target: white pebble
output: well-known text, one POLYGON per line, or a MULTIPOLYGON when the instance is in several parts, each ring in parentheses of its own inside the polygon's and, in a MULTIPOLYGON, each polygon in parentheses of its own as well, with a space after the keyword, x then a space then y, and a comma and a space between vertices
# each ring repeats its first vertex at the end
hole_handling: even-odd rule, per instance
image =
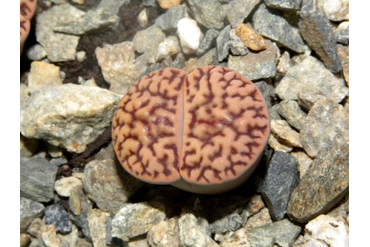
POLYGON ((191 54, 196 52, 198 48, 203 35, 195 20, 188 18, 182 18, 178 23, 178 28, 177 32, 180 39, 180 43, 183 51, 186 54, 191 54))
POLYGON ((69 197, 72 190, 73 189, 79 186, 82 186, 82 181, 79 179, 75 177, 71 176, 72 177, 65 177, 60 179, 55 182, 55 190, 60 196, 69 197))
POLYGON ((137 20, 139 24, 141 27, 145 27, 148 23, 148 16, 146 8, 144 8, 139 14, 137 18, 137 20))
POLYGON ((78 62, 82 62, 85 58, 86 56, 86 52, 84 51, 78 51, 76 54, 76 59, 78 62))

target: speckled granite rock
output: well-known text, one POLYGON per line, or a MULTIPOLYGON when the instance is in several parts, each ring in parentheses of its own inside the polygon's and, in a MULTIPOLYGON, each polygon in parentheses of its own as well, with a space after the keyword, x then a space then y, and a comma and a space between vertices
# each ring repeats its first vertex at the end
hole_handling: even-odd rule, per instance
POLYGON ((179 246, 180 244, 179 228, 178 223, 178 219, 172 218, 171 219, 164 221, 162 221, 152 227, 148 232, 147 236, 148 242, 150 246, 161 247, 168 247, 179 246))
POLYGON ((230 34, 231 27, 232 26, 228 25, 221 30, 217 38, 216 39, 217 59, 220 63, 221 62, 228 56, 229 52, 230 44, 229 46, 230 34))
POLYGON ((92 209, 92 210, 88 215, 88 221, 90 232, 89 232, 94 246, 106 246, 107 238, 107 222, 110 215, 109 213, 102 211, 98 209, 92 209))
POLYGON ((59 67, 49 63, 40 61, 34 61, 36 62, 32 62, 31 67, 30 73, 28 75, 28 87, 29 91, 31 94, 38 90, 39 88, 44 87, 51 86, 62 85, 62 82, 60 78, 60 71, 59 67))
POLYGON ((64 233, 68 233, 72 231, 72 223, 69 218, 67 211, 64 209, 62 205, 58 204, 55 204, 50 206, 46 207, 45 212, 45 223, 50 225, 54 225, 55 227, 56 232, 64 233))
POLYGON ((20 229, 21 233, 26 231, 29 224, 36 218, 40 217, 43 213, 45 208, 43 204, 37 202, 26 198, 20 197, 20 229))

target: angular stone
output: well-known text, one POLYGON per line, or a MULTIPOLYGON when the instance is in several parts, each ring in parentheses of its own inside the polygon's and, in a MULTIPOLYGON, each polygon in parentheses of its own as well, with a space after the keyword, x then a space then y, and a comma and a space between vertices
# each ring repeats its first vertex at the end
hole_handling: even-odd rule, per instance
POLYGON ((179 20, 183 18, 185 18, 185 7, 181 5, 176 5, 178 6, 174 6, 167 11, 163 14, 157 17, 156 21, 155 19, 155 24, 161 28, 162 30, 167 31, 177 29, 177 25, 179 20))
POLYGON ((338 145, 346 144, 349 140, 349 115, 342 105, 338 104, 331 100, 327 99, 323 99, 316 102, 308 114, 305 124, 302 129, 300 135, 302 146, 309 156, 316 157, 321 149, 334 147, 338 145))
POLYGON ((264 0, 265 4, 270 7, 285 10, 300 10, 301 0, 264 0))
POLYGON ((156 208, 150 206, 145 203, 138 203, 134 204, 127 204, 122 207, 117 213, 114 217, 112 221, 112 237, 127 242, 131 238, 133 238, 148 232, 153 226, 164 220, 166 216, 163 211, 156 208))
POLYGON ((171 219, 164 221, 159 222, 158 224, 153 226, 148 232, 147 236, 148 242, 150 246, 165 247, 167 247, 180 246, 180 242, 179 229, 178 222, 175 218, 171 218, 171 219))
POLYGON ((92 210, 88 215, 88 223, 90 232, 90 236, 92 240, 93 245, 96 246, 106 246, 107 236, 107 231, 106 233, 107 227, 107 221, 110 216, 110 214, 106 212, 102 211, 98 209, 92 209, 92 210))
POLYGON ((126 41, 121 43, 111 45, 107 44, 103 44, 103 47, 97 47, 95 51, 96 56, 104 78, 106 82, 111 83, 110 90, 116 93, 124 95, 129 89, 139 76, 141 72, 136 68, 135 61, 135 52, 134 43, 130 41, 126 41))
POLYGON ((82 187, 82 181, 79 179, 72 176, 70 177, 65 177, 60 179, 55 182, 55 190, 60 196, 69 197, 71 193, 71 189, 72 190, 77 187, 82 187))
POLYGON ((43 59, 44 58, 48 55, 47 54, 44 48, 44 47, 39 44, 36 44, 28 49, 26 55, 27 53, 27 58, 34 61, 43 59))
POLYGON ((301 229, 300 227, 292 223, 287 219, 282 220, 274 222, 265 226, 252 229, 248 234, 248 239, 252 246, 272 246, 275 244, 279 246, 286 247, 291 246, 300 233, 301 229))
POLYGON ((188 5, 190 14, 195 18, 198 23, 209 29, 213 28, 216 29, 222 29, 224 26, 225 11, 223 9, 220 3, 216 1, 210 0, 189 0, 187 1, 188 5))
POLYGON ((41 228, 41 239, 44 246, 50 247, 65 246, 61 239, 59 237, 56 232, 55 226, 53 225, 46 225, 41 228))
POLYGON ((244 229, 242 228, 234 232, 230 232, 231 234, 224 239, 220 244, 220 247, 232 247, 236 246, 241 247, 251 247, 250 243, 249 243, 247 235, 247 231, 244 229))
POLYGON ((321 214, 326 212, 339 202, 349 191, 349 144, 345 144, 338 146, 323 150, 313 162, 307 170, 296 189, 293 192, 288 205, 287 215, 293 220, 302 223, 307 222, 321 214))
POLYGON ((306 119, 307 115, 299 106, 297 102, 293 100, 284 100, 279 103, 279 107, 278 111, 281 116, 285 118, 290 125, 298 130, 302 129, 306 119))
POLYGON ((217 38, 220 32, 214 29, 208 29, 205 33, 203 38, 200 43, 196 54, 198 55, 202 55, 208 51, 215 46, 216 42, 216 38, 217 38))
POLYGON ((348 20, 349 18, 349 0, 333 0, 329 1, 325 0, 318 0, 317 3, 318 8, 324 12, 329 19, 329 20, 333 21, 337 21, 348 20))
POLYGON ((282 152, 275 152, 272 158, 268 167, 267 173, 264 179, 261 190, 262 195, 271 214, 271 217, 275 220, 282 220, 285 216, 289 200, 293 190, 298 185, 299 181, 299 177, 298 164, 297 159, 290 155, 286 153, 282 152))
POLYGON ((256 51, 265 50, 266 46, 263 37, 259 34, 248 24, 240 23, 235 30, 235 34, 240 37, 240 38, 247 47, 252 50, 256 51))
POLYGON ((279 141, 274 135, 270 135, 268 142, 269 146, 275 151, 279 151, 287 153, 292 151, 294 149, 291 146, 280 143, 279 141))
POLYGON ((343 69, 343 76, 346 82, 346 85, 349 86, 349 46, 344 46, 340 44, 338 44, 338 52, 341 59, 341 61, 343 69))
POLYGON ((265 81, 261 81, 256 83, 255 84, 262 94, 266 102, 267 107, 270 108, 271 108, 272 103, 271 102, 274 97, 275 99, 275 90, 273 86, 269 84, 268 85, 265 81))
POLYGON ((90 242, 92 242, 92 237, 91 239, 90 233, 88 217, 88 213, 82 213, 82 214, 76 217, 74 222, 79 228, 83 234, 86 239, 90 242))
POLYGON ((169 36, 165 38, 165 40, 158 44, 157 60, 162 60, 168 57, 175 55, 179 52, 181 51, 181 49, 179 43, 179 42, 176 36, 169 36))
POLYGON ((128 201, 128 197, 134 194, 143 184, 143 183, 130 175, 125 171, 116 159, 107 159, 105 160, 94 160, 88 163, 85 168, 83 182, 84 189, 89 198, 93 200, 101 210, 110 212, 114 214, 128 201))
POLYGON ((53 145, 64 147, 70 152, 82 153, 85 150, 87 145, 95 140, 110 124, 118 102, 121 98, 121 96, 104 89, 96 87, 88 87, 72 84, 65 84, 58 86, 52 86, 43 88, 31 95, 27 102, 27 106, 21 111, 20 128, 22 135, 31 138, 43 139, 53 145))
POLYGON ((349 44, 349 21, 345 21, 341 23, 337 27, 334 32, 337 42, 347 45, 349 44))
POLYGON ((190 54, 195 53, 198 49, 203 36, 203 35, 195 20, 186 17, 182 19, 178 22, 178 26, 177 33, 180 40, 181 47, 184 54, 190 54))
POLYGON ((220 62, 224 60, 228 55, 229 53, 229 48, 230 32, 231 28, 230 25, 228 25, 223 29, 221 30, 217 38, 216 39, 217 59, 220 62))
POLYGON ((290 68, 287 73, 277 86, 275 90, 276 94, 282 99, 289 99, 298 100, 298 94, 310 88, 316 88, 324 95, 328 98, 338 102, 342 101, 348 93, 348 88, 345 86, 343 81, 339 79, 328 70, 324 66, 322 62, 311 56, 308 56, 300 63, 290 68))
POLYGON ((301 180, 307 170, 311 164, 313 160, 311 157, 310 157, 303 151, 298 150, 298 151, 291 152, 291 155, 297 159, 299 164, 299 171, 301 180))
POLYGON ((226 17, 232 28, 236 28, 239 24, 239 23, 243 23, 244 19, 246 19, 254 8, 260 1, 261 0, 233 0, 228 3, 225 8, 226 16, 226 17))
POLYGON ((293 147, 303 148, 300 139, 299 133, 292 129, 288 123, 284 120, 271 120, 271 131, 274 136, 278 139, 280 143, 293 147))
POLYGON ((301 53, 305 52, 307 49, 301 37, 298 29, 292 26, 282 17, 278 15, 272 13, 268 10, 264 4, 261 4, 256 11, 253 16, 252 21, 253 21, 252 25, 256 31, 258 33, 262 35, 278 42, 284 46, 296 52, 301 53))
POLYGON ((54 225, 55 227, 56 232, 59 232, 64 234, 72 231, 72 223, 69 218, 69 216, 67 212, 63 207, 62 205, 58 204, 54 204, 45 208, 45 223, 50 225, 54 225))
POLYGON ((333 31, 332 26, 329 20, 324 13, 317 10, 310 1, 305 1, 301 9, 300 14, 299 29, 302 36, 310 48, 312 48, 331 72, 336 73, 342 70, 340 58, 337 50, 337 46, 335 36, 333 31))
POLYGON ((298 105, 307 112, 309 112, 313 105, 318 101, 323 99, 327 99, 327 96, 322 92, 321 92, 319 88, 307 86, 303 86, 305 90, 301 90, 298 94, 298 105))
POLYGON ((266 39, 266 50, 256 53, 250 52, 244 56, 237 56, 229 55, 228 66, 229 68, 239 72, 240 73, 250 80, 255 80, 265 78, 270 78, 275 76, 276 72, 276 65, 278 58, 278 54, 277 56, 278 51, 276 46, 270 41, 266 39))
POLYGON ((268 208, 263 208, 261 211, 254 215, 249 218, 244 227, 244 229, 248 232, 252 229, 257 227, 261 227, 269 224, 272 223, 271 217, 269 212, 268 208))
POLYGON ((36 218, 40 217, 43 213, 45 208, 42 204, 32 200, 26 198, 20 197, 20 230, 21 232, 25 232, 30 223, 36 218))
POLYGON ((64 61, 75 60, 76 50, 78 43, 80 37, 73 35, 55 32, 53 30, 56 26, 79 19, 86 13, 74 7, 68 3, 61 5, 56 5, 43 12, 37 16, 36 23, 36 36, 37 40, 45 49, 48 59, 53 62, 59 62, 64 61))
POLYGON ((230 49, 232 55, 241 56, 242 56, 246 55, 249 51, 248 47, 244 44, 242 40, 235 34, 235 29, 231 29, 230 32, 230 39, 229 43, 230 49))
POLYGON ((56 175, 58 168, 55 166, 50 164, 45 158, 39 157, 33 157, 29 158, 20 158, 20 196, 39 202, 48 202, 53 199, 54 195, 54 183, 56 175))
POLYGON ((157 48, 158 44, 164 40, 165 39, 165 35, 161 29, 156 25, 153 25, 149 27, 136 33, 132 41, 136 51, 140 53, 142 53, 150 51, 157 48))

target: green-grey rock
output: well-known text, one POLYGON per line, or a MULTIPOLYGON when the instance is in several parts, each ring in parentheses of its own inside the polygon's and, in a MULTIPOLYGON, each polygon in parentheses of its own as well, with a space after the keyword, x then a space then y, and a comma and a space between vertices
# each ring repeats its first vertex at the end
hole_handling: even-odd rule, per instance
POLYGON ((189 7, 189 11, 194 17, 198 23, 209 29, 213 28, 216 29, 222 29, 224 26, 225 12, 222 7, 220 3, 218 1, 210 0, 188 0, 187 2, 189 7))
POLYGON ((338 203, 349 191, 349 144, 346 144, 323 150, 312 163, 305 173, 296 189, 293 192, 288 205, 287 214, 293 220, 302 223, 307 222, 319 215, 325 213, 338 203))
POLYGON ((281 116, 285 118, 290 125, 298 130, 302 129, 307 115, 300 107, 296 101, 292 100, 284 100, 279 103, 279 107, 280 106, 278 111, 281 116))

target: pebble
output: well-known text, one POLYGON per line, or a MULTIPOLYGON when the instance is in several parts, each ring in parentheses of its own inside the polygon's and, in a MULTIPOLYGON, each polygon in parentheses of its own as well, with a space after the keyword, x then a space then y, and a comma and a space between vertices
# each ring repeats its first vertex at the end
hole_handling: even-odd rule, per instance
POLYGON ((143 183, 130 175, 125 171, 123 169, 116 159, 99 160, 93 160, 87 164, 84 171, 83 184, 84 189, 89 198, 95 202, 101 210, 110 212, 110 213, 114 214, 120 209, 122 205, 128 201, 128 197, 134 194, 143 184, 143 183))
POLYGON ((72 231, 72 223, 69 218, 69 216, 67 212, 63 207, 62 205, 58 204, 52 204, 54 205, 47 206, 45 209, 45 223, 49 225, 54 225, 55 227, 55 231, 57 232, 64 233, 62 234, 68 233, 72 231))
POLYGON ((319 88, 307 86, 304 86, 304 90, 301 90, 298 95, 298 104, 301 108, 307 112, 309 112, 313 105, 318 101, 322 99, 327 99, 327 96, 322 92, 321 92, 319 88))
POLYGON ((162 221, 152 227, 148 232, 147 236, 148 242, 150 246, 163 247, 167 247, 180 246, 180 238, 179 231, 178 220, 174 218, 164 221, 162 221))
POLYGON ((334 147, 338 145, 346 144, 349 140, 349 114, 343 107, 343 106, 329 99, 324 99, 317 101, 308 114, 306 121, 300 133, 300 137, 302 145, 307 154, 312 157, 316 157, 319 152, 322 148, 334 147))
POLYGON ((140 27, 146 27, 148 23, 148 12, 146 8, 145 8, 141 11, 140 12, 137 17, 137 22, 139 23, 140 27))
POLYGON ((96 246, 106 246, 107 234, 107 220, 110 216, 111 215, 107 212, 102 211, 98 209, 92 209, 88 215, 88 223, 90 231, 90 236, 92 240, 93 245, 96 246))
POLYGON ((202 55, 204 54, 215 46, 216 42, 216 38, 219 36, 220 32, 215 29, 208 29, 205 33, 200 43, 196 54, 198 55, 202 55))
POLYGON ((31 63, 31 69, 29 74, 28 75, 28 89, 31 94, 39 90, 40 88, 45 87, 51 86, 62 85, 62 82, 60 78, 60 68, 50 63, 39 61, 35 61, 31 63))
POLYGON ((349 43, 349 21, 343 21, 343 22, 339 24, 337 28, 336 28, 334 32, 337 42, 341 43, 345 45, 348 45, 349 43))
POLYGON ((43 213, 45 208, 43 204, 37 202, 23 197, 20 197, 20 231, 24 233, 27 229, 30 223, 36 218, 41 217, 43 213))
POLYGON ((249 218, 244 227, 244 229, 248 232, 252 229, 257 227, 261 227, 269 224, 273 222, 272 221, 269 211, 269 209, 265 207, 266 208, 261 209, 259 212, 249 218))
POLYGON ((48 59, 52 62, 60 62, 64 61, 75 60, 76 54, 76 50, 80 37, 73 35, 58 32, 54 32, 54 28, 60 24, 80 19, 80 18, 86 13, 74 7, 68 3, 60 5, 56 5, 43 12, 37 16, 36 25, 36 38, 39 43, 44 47, 48 59), (63 16, 63 18, 59 17, 63 16))
POLYGON ((166 31, 172 31, 177 29, 178 24, 179 20, 185 18, 185 16, 186 10, 184 6, 180 5, 176 5, 167 10, 165 13, 157 17, 155 21, 155 24, 163 30, 166 31))
POLYGON ((179 43, 179 42, 176 36, 169 36, 165 38, 165 40, 160 43, 159 43, 158 47, 157 60, 162 60, 168 57, 175 55, 179 52, 181 51, 181 49, 179 43))
POLYGON ((346 82, 346 84, 349 88, 349 46, 344 46, 340 44, 338 44, 338 52, 341 59, 341 61, 343 69, 343 76, 346 82))
POLYGON ((231 54, 237 56, 242 56, 246 55, 249 51, 248 47, 244 44, 242 40, 235 34, 235 29, 231 29, 230 32, 230 38, 229 45, 231 54))
POLYGON ((93 247, 93 245, 84 238, 79 238, 75 246, 76 247, 93 247))
POLYGON ((331 1, 323 0, 318 0, 317 3, 318 8, 322 10, 331 21, 337 21, 348 20, 349 18, 349 0, 329 0, 331 1))
POLYGON ((22 135, 31 138, 43 139, 53 145, 64 147, 70 152, 80 153, 84 151, 87 145, 95 140, 109 125, 113 116, 116 107, 121 96, 104 89, 96 87, 88 87, 72 84, 65 84, 58 86, 52 86, 43 88, 31 95, 27 102, 27 106, 21 110, 20 127, 22 135))
POLYGON ((284 120, 271 120, 271 132, 279 141, 279 142, 284 144, 288 146, 302 148, 302 146, 299 133, 291 128, 289 124, 284 120))
POLYGON ((74 222, 79 228, 83 234, 83 235, 88 241, 92 243, 92 239, 90 235, 90 232, 88 218, 88 213, 82 213, 82 214, 76 217, 75 218, 74 222))
POLYGON ((300 107, 297 101, 293 100, 284 100, 279 103, 280 108, 279 106, 278 113, 285 119, 286 119, 289 124, 290 125, 296 129, 300 131, 303 128, 307 115, 300 107))
POLYGON ((177 32, 179 38, 183 53, 187 55, 190 54, 196 53, 203 37, 203 35, 195 20, 185 17, 187 18, 180 19, 178 23, 177 32))
POLYGON ((88 199, 84 192, 82 187, 76 187, 71 190, 70 196, 68 202, 69 207, 72 213, 77 216, 81 215, 81 214, 90 212, 93 206, 93 203, 89 200, 88 199))
POLYGON ((192 15, 199 24, 209 29, 213 28, 219 30, 223 28, 224 26, 225 12, 221 5, 218 1, 210 0, 187 0, 189 13, 192 15))
POLYGON ((78 62, 82 62, 86 57, 86 52, 84 51, 78 51, 76 54, 76 59, 78 62))
POLYGON ((338 203, 342 198, 348 194, 349 190, 349 144, 344 144, 323 150, 314 160, 304 175, 296 189, 294 190, 288 205, 287 215, 293 220, 302 223, 309 221, 321 214, 325 213, 338 203))
POLYGON ((72 176, 70 177, 65 177, 60 179, 55 182, 55 190, 60 196, 69 197, 71 193, 72 192, 70 191, 79 186, 82 186, 82 181, 79 179, 72 176))
MULTIPOLYGON (((119 239, 126 242, 130 239, 146 233, 155 225, 164 220, 166 217, 165 213, 161 210, 148 205, 147 203, 139 203, 133 204, 130 203, 123 205, 121 209, 117 212, 113 218, 112 223, 112 237, 119 239)), ((161 205, 163 210, 164 206, 161 205)))
POLYGON ((299 29, 302 36, 310 48, 312 48, 320 58, 328 69, 333 73, 337 73, 342 70, 340 58, 337 49, 337 45, 335 35, 332 29, 332 25, 329 20, 323 12, 317 11, 317 8, 313 7, 313 3, 308 3, 306 0, 307 4, 304 3, 301 9, 300 14, 299 29))
POLYGON ((111 45, 105 44, 101 47, 97 47, 95 50, 95 54, 102 72, 105 81, 110 84, 110 91, 123 95, 127 92, 132 85, 140 74, 135 64, 135 52, 134 43, 130 41, 126 41, 116 44, 111 45))
POLYGON ((266 78, 270 78, 275 76, 276 72, 276 64, 278 60, 278 50, 275 44, 268 40, 266 40, 266 50, 255 53, 250 52, 244 56, 237 56, 229 55, 228 64, 229 68, 236 71, 240 73, 251 81, 266 78))
POLYGON ((30 158, 20 158, 20 196, 33 200, 37 202, 47 202, 51 201, 54 197, 54 183, 58 167, 50 164, 45 158, 39 157, 32 157, 30 158))
POLYGON ((248 48, 255 51, 259 51, 264 50, 266 49, 266 45, 262 36, 255 31, 250 24, 248 24, 240 23, 235 30, 235 33, 248 48))
POLYGON ((325 67, 322 62, 311 56, 308 56, 300 63, 290 68, 287 73, 277 86, 275 89, 276 94, 282 99, 290 99, 297 100, 300 93, 310 89, 308 88, 315 88, 319 90, 322 94, 331 99, 337 102, 341 102, 348 93, 348 88, 344 84, 343 80, 340 80, 327 69, 325 67))
POLYGON ((181 0, 157 0, 158 3, 162 9, 168 9, 172 8, 172 7, 180 4, 181 2, 181 0))
POLYGON ((310 166, 313 160, 313 159, 306 154, 306 152, 299 150, 289 153, 298 160, 299 168, 300 179, 302 179, 302 178, 307 170, 310 166))
POLYGON ((279 141, 274 135, 270 135, 268 142, 269 146, 275 151, 279 151, 287 153, 292 151, 293 149, 293 147, 279 142, 279 141))
POLYGON ((20 247, 25 247, 29 246, 30 242, 30 236, 28 234, 24 233, 20 233, 20 247))
POLYGON ((263 181, 261 189, 262 196, 270 212, 272 219, 275 221, 284 219, 290 197, 293 191, 299 182, 299 178, 298 163, 297 159, 289 154, 282 152, 275 152, 271 160, 267 170, 267 173, 263 181))
POLYGON ((272 100, 276 97, 275 94, 275 90, 273 86, 269 84, 268 85, 265 81, 262 81, 254 83, 260 91, 262 94, 265 100, 267 106, 270 110, 272 104, 272 100))
POLYGON ((232 247, 236 246, 241 247, 251 247, 251 246, 248 240, 247 234, 245 229, 242 228, 234 232, 230 232, 226 238, 220 243, 220 247, 232 247))
POLYGON ((77 81, 80 85, 84 86, 97 87, 97 85, 95 79, 93 77, 89 79, 86 80, 79 76, 77 81))
POLYGON ((252 20, 252 25, 256 32, 266 37, 276 41, 282 45, 296 52, 301 53, 306 52, 307 48, 303 41, 301 37, 298 29, 292 26, 282 17, 278 15, 272 13, 268 10, 264 4, 261 4, 253 15, 252 20))
POLYGON ((25 136, 20 135, 20 157, 32 157, 37 150, 39 143, 37 139, 33 139, 24 137, 25 136))
POLYGON ((285 10, 300 10, 301 0, 265 0, 265 4, 269 7, 274 8, 285 10))
POLYGON ((243 23, 244 19, 247 18, 256 5, 261 1, 259 0, 232 0, 234 1, 230 1, 225 7, 226 17, 232 28, 234 29, 241 23, 243 23))
POLYGON ((39 44, 35 44, 27 50, 26 54, 28 59, 33 60, 33 61, 40 60, 46 57, 47 55, 47 54, 44 47, 39 44))
POLYGON ((232 26, 228 25, 221 30, 217 38, 216 39, 217 60, 220 62, 221 62, 229 55, 229 51, 230 45, 229 46, 230 34, 231 27, 232 26))
POLYGON ((286 73, 290 67, 290 55, 288 51, 284 51, 279 60, 277 67, 277 71, 283 75, 287 74, 286 73))

